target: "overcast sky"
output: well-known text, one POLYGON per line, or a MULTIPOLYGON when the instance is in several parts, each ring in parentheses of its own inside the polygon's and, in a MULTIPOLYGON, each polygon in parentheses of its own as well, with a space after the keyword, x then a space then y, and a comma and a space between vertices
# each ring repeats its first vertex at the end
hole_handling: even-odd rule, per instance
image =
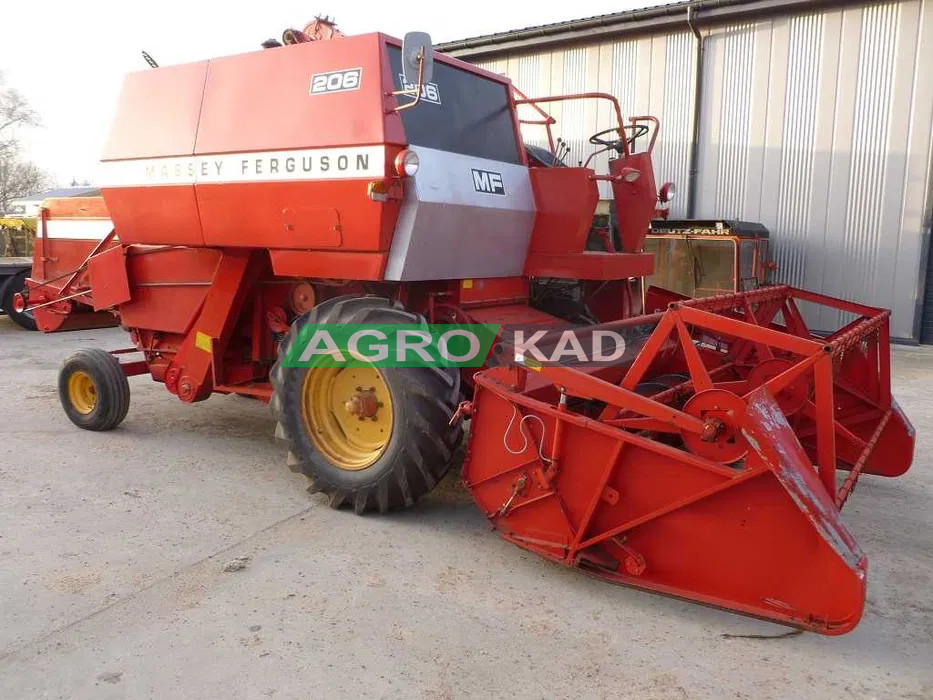
POLYGON ((72 178, 96 180, 97 164, 124 73, 145 68, 139 51, 145 49, 163 66, 258 49, 264 38, 279 37, 286 27, 301 28, 317 14, 335 15, 339 28, 349 35, 380 31, 400 37, 408 30, 427 30, 436 42, 659 4, 651 0, 579 0, 572 2, 509 0, 471 0, 466 3, 420 0, 317 0, 313 2, 293 0, 3 0, 0 16, 4 36, 0 43, 0 65, 6 84, 23 92, 42 119, 43 127, 22 135, 30 156, 56 177, 60 185, 70 185, 72 178))

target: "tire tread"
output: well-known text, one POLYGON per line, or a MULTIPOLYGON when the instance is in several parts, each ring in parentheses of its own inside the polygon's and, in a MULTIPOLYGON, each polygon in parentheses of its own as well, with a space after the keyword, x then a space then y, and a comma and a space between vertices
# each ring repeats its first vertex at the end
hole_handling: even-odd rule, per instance
POLYGON ((309 492, 324 492, 332 509, 350 503, 357 515, 374 510, 384 513, 394 509, 410 506, 436 486, 449 469, 455 449, 462 437, 462 425, 449 426, 448 422, 459 401, 460 377, 457 369, 440 367, 406 368, 404 375, 404 396, 407 420, 414 429, 398 447, 389 467, 382 470, 369 482, 351 487, 336 481, 316 467, 313 454, 303 454, 302 441, 290 433, 288 412, 296 403, 290 393, 298 390, 284 361, 301 328, 309 324, 355 324, 378 323, 425 324, 424 316, 406 310, 397 302, 380 296, 345 296, 323 302, 295 320, 282 342, 270 378, 274 391, 270 406, 276 420, 275 436, 289 447, 288 466, 294 471, 304 473, 310 480, 309 492))
POLYGON ((59 397, 66 414, 73 423, 83 429, 94 431, 105 431, 113 429, 123 421, 128 413, 130 402, 130 392, 129 385, 118 360, 112 354, 97 348, 79 350, 67 358, 63 364, 59 374, 59 397), (68 397, 67 383, 72 371, 86 371, 94 381, 97 392, 98 408, 85 416, 74 410, 68 397))

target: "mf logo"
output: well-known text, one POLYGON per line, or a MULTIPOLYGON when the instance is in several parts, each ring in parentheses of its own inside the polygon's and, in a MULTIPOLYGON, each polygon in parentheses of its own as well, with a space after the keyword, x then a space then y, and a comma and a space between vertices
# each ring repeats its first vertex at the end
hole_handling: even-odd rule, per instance
POLYGON ((501 174, 497 172, 477 169, 471 169, 474 188, 477 192, 488 194, 501 195, 506 194, 504 185, 501 174))

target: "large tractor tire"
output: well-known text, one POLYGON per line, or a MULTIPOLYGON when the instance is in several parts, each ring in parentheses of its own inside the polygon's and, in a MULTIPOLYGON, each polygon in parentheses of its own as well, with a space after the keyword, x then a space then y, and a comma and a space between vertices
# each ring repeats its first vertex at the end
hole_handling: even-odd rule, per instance
POLYGON ((310 480, 309 491, 326 493, 332 508, 351 503, 357 514, 376 509, 382 512, 410 505, 433 488, 449 469, 452 455, 462 437, 462 426, 448 424, 459 402, 460 376, 456 368, 428 367, 285 367, 284 359, 304 326, 320 324, 422 324, 425 318, 386 298, 374 296, 343 296, 323 302, 295 320, 282 344, 270 377, 274 390, 271 406, 278 422, 275 435, 288 444, 288 464, 292 471, 304 473, 310 480))
POLYGON ((4 283, 0 287, 0 307, 12 320, 25 329, 33 331, 37 330, 37 323, 33 312, 28 310, 20 312, 15 310, 13 299, 16 293, 22 292, 26 286, 26 280, 28 276, 28 271, 23 271, 11 277, 4 283))
POLYGON ((99 349, 78 350, 66 360, 59 373, 58 386, 60 400, 67 416, 78 427, 93 431, 111 430, 121 423, 127 414, 130 401, 130 391, 127 379, 117 359, 111 354, 99 349))

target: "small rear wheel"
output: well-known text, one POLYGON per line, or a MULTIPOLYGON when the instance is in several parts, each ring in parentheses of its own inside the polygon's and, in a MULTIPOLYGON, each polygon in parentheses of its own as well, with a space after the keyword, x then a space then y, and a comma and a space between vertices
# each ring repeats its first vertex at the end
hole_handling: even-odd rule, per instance
POLYGON ((111 430, 121 423, 128 412, 130 397, 129 385, 118 360, 111 354, 99 349, 87 349, 78 351, 65 360, 59 374, 58 384, 60 400, 67 416, 75 425, 86 430, 99 431, 111 430))
POLYGON ((8 279, 0 288, 0 306, 13 321, 25 329, 33 331, 37 330, 37 323, 33 312, 28 310, 18 311, 14 308, 14 296, 24 291, 26 287, 26 280, 28 276, 28 271, 23 271, 8 279))

